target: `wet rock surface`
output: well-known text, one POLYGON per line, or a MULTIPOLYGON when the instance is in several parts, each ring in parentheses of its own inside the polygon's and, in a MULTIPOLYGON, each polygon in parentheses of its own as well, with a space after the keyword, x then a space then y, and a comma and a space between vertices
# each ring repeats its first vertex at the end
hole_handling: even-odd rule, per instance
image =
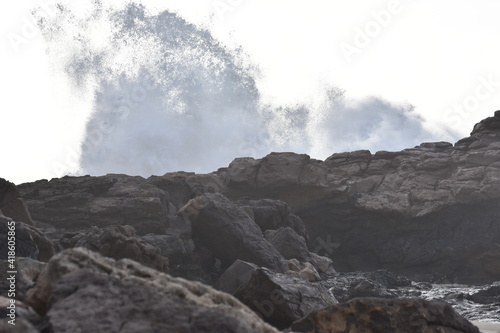
POLYGON ((305 316, 312 311, 322 309, 337 302, 335 300, 324 286, 318 283, 307 282, 302 279, 295 278, 282 274, 273 273, 268 270, 263 268, 258 268, 252 275, 248 282, 239 287, 234 293, 234 296, 251 309, 262 316, 265 321, 280 329, 286 328, 294 321, 305 316))
POLYGON ((63 251, 52 258, 39 276, 36 286, 30 292, 26 302, 41 314, 46 314, 50 321, 53 332, 136 332, 140 331, 161 332, 253 332, 273 333, 278 331, 266 324, 255 314, 230 295, 222 293, 202 284, 172 277, 127 259, 116 261, 81 248, 76 248, 63 251))
POLYGON ((303 319, 292 324, 290 332, 327 333, 354 332, 371 332, 375 333, 382 332, 409 332, 422 333, 447 332, 479 333, 479 329, 456 313, 448 304, 441 302, 431 302, 419 299, 388 299, 368 298, 364 299, 358 299, 311 313, 303 319))

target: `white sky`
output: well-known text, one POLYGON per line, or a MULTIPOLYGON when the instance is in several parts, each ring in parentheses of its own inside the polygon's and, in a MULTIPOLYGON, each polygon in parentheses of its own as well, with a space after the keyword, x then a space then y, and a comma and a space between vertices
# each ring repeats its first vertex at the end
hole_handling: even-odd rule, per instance
MULTIPOLYGON (((177 12, 188 21, 208 27, 216 38, 231 45, 241 45, 253 62, 261 68, 263 76, 258 82, 260 90, 268 101, 283 104, 312 99, 323 85, 332 84, 345 90, 348 97, 355 99, 371 96, 378 96, 395 103, 406 102, 416 105, 416 110, 426 121, 426 128, 444 135, 443 128, 451 128, 466 137, 474 124, 500 108, 500 31, 498 24, 499 0, 458 1, 444 0, 383 1, 373 0, 319 0, 301 1, 287 0, 164 0, 142 2, 149 7, 156 3, 159 9, 169 9, 177 12), (367 46, 361 46, 348 63, 340 45, 353 45, 358 30, 365 31, 372 28, 367 46), (387 24, 378 24, 372 14, 394 9, 387 24), (469 111, 453 111, 453 106, 468 104, 469 111)), ((78 147, 90 109, 90 102, 76 98, 63 77, 56 77, 51 70, 40 34, 35 31, 22 31, 26 20, 31 20, 30 9, 44 1, 1 2, 0 7, 0 81, 2 96, 0 119, 4 144, 0 164, 0 176, 16 183, 54 177, 53 161, 74 162, 78 159, 69 152, 78 147), (14 35, 28 38, 15 50, 9 39, 14 35)))

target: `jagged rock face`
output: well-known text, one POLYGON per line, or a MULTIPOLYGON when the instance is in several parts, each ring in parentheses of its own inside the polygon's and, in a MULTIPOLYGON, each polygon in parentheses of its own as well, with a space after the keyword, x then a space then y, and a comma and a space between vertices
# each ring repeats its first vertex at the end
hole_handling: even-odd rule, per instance
POLYGON ((306 281, 286 275, 273 273, 265 268, 259 268, 254 272, 249 280, 234 292, 234 296, 260 315, 267 322, 278 328, 283 329, 289 326, 292 322, 301 318, 313 311, 322 309, 336 303, 336 301, 324 286, 319 283, 306 282, 306 281))
POLYGON ((492 269, 485 271, 479 262, 480 256, 491 250, 500 237, 500 112, 478 124, 470 137, 459 141, 454 145, 444 142, 424 143, 414 148, 396 152, 381 151, 374 154, 367 151, 334 154, 324 161, 312 160, 308 156, 289 153, 273 153, 259 160, 248 158, 234 160, 227 169, 221 169, 217 172, 227 186, 222 193, 234 200, 264 197, 286 201, 304 221, 310 234, 309 246, 314 251, 332 258, 338 270, 370 270, 385 268, 410 275, 431 278, 432 274, 443 276, 450 282, 490 282, 499 278, 492 269))
POLYGON ((39 276, 36 286, 29 291, 27 303, 40 313, 48 315, 53 333, 96 332, 211 332, 215 333, 224 332, 235 333, 248 332, 277 333, 278 331, 266 324, 254 313, 230 295, 215 290, 202 284, 172 277, 127 259, 116 261, 82 248, 76 248, 63 251, 52 258, 39 276))
POLYGON ((216 257, 222 261, 223 265, 228 266, 238 259, 250 262, 260 266, 269 268, 277 272, 284 272, 288 270, 284 259, 278 251, 264 238, 260 229, 247 213, 222 195, 218 194, 207 194, 191 199, 178 213, 187 216, 193 221, 193 237, 209 249, 216 257))
POLYGON ((33 213, 34 220, 50 224, 56 227, 71 229, 80 229, 92 226, 104 227, 112 225, 133 225, 141 235, 150 232, 162 233, 168 225, 168 209, 164 191, 144 181, 143 177, 134 177, 122 175, 108 175, 101 177, 65 177, 58 179, 53 179, 49 182, 45 180, 38 181, 27 186, 23 184, 18 187, 33 213))
POLYGON ((479 329, 458 314, 447 304, 443 302, 431 302, 419 299, 395 299, 389 300, 373 298, 357 299, 344 304, 335 305, 325 309, 314 312, 292 324, 288 332, 322 333, 360 332, 373 333, 383 332, 390 333, 406 332, 425 333, 445 332, 454 333, 479 333, 479 329))
POLYGON ((59 243, 65 248, 83 247, 99 253, 104 256, 112 258, 116 260, 126 258, 131 259, 146 266, 156 269, 162 272, 168 272, 169 266, 169 261, 167 257, 161 255, 160 249, 148 243, 137 236, 135 229, 132 226, 127 225, 123 226, 112 226, 104 228, 91 227, 90 229, 84 231, 64 234, 59 243))
POLYGON ((22 198, 16 186, 12 183, 0 177, 0 216, 8 217, 16 221, 23 222, 30 225, 34 225, 32 219, 25 202, 22 198))

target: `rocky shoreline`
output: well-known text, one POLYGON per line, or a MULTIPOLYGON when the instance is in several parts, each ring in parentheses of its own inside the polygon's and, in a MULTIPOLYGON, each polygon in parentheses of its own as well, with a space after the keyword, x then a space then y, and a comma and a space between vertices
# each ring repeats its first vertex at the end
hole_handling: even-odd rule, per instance
POLYGON ((7 240, 10 221, 16 221, 16 327, 8 324, 8 310, 0 321, 0 332, 288 332, 408 332, 480 332, 470 321, 500 322, 500 160, 500 110, 477 125, 470 136, 455 143, 428 143, 398 152, 380 152, 358 151, 331 155, 325 162, 295 153, 273 153, 261 159, 238 158, 228 166, 210 174, 179 172, 146 178, 115 174, 97 177, 66 177, 17 185, 0 179, 1 303, 9 304, 7 240))

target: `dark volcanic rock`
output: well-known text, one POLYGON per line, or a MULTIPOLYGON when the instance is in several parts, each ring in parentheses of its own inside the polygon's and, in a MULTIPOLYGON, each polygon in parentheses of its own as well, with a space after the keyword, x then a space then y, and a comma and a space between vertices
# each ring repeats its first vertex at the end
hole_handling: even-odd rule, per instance
POLYGON ((16 256, 23 257, 28 257, 42 261, 48 261, 54 253, 54 247, 52 242, 42 233, 36 227, 20 222, 14 222, 0 217, 0 259, 7 259, 8 255, 8 232, 13 228, 12 223, 15 223, 15 233, 16 241, 15 245, 16 251, 16 256))
POLYGON ((84 247, 116 260, 126 258, 136 261, 144 265, 158 270, 162 272, 168 272, 169 259, 160 254, 160 249, 149 244, 137 236, 135 229, 131 226, 126 225, 124 226, 112 226, 101 229, 96 227, 92 227, 84 231, 65 234, 59 243, 65 248, 84 247))
POLYGON ((470 137, 459 141, 454 145, 444 142, 424 143, 416 147, 398 152, 378 152, 372 155, 368 150, 334 154, 324 161, 311 159, 304 155, 274 153, 258 160, 248 158, 235 160, 226 168, 218 171, 226 186, 222 193, 232 200, 269 198, 286 201, 306 225, 309 233, 309 246, 314 252, 331 257, 336 269, 342 271, 369 271, 383 268, 416 278, 432 280, 438 277, 466 283, 489 283, 497 278, 490 273, 494 268, 485 270, 478 259, 483 254, 493 249, 500 238, 500 132, 498 125, 500 116, 498 111, 495 116, 478 124, 470 137))
POLYGON ((165 192, 154 186, 149 184, 141 177, 134 177, 122 175, 107 175, 100 177, 65 177, 49 181, 43 180, 34 183, 20 185, 19 188, 28 205, 34 219, 61 228, 77 230, 93 226, 104 227, 112 225, 133 225, 139 234, 154 233, 163 233, 168 226, 167 216, 169 212, 165 192))
POLYGON ((485 289, 479 291, 471 295, 466 295, 466 299, 470 300, 476 303, 483 304, 496 304, 500 307, 500 282, 496 282, 485 289))
POLYGON ((30 290, 27 302, 40 313, 47 315, 54 333, 94 332, 124 333, 141 332, 221 332, 236 333, 247 332, 278 333, 275 329, 266 324, 254 313, 231 296, 198 283, 172 277, 146 267, 127 259, 117 261, 103 257, 96 253, 80 248, 76 248, 63 251, 52 258, 39 276, 36 286, 30 290))
POLYGON ((227 293, 232 294, 242 285, 249 281, 252 275, 259 267, 251 263, 240 260, 236 260, 220 277, 216 283, 215 286, 217 289, 227 293))
POLYGON ((5 217, 9 217, 13 220, 25 223, 34 226, 30 213, 16 186, 12 183, 0 177, 0 215, 4 215, 5 217))
POLYGON ((238 259, 250 262, 262 267, 266 267, 278 272, 283 272, 287 271, 285 260, 269 242, 265 240, 260 229, 250 217, 240 208, 221 194, 206 194, 189 201, 178 213, 189 217, 193 222, 193 239, 198 240, 222 261, 223 265, 228 266, 238 259))
POLYGON ((327 289, 318 283, 313 283, 281 274, 276 274, 264 268, 259 268, 253 274, 250 280, 237 289, 234 296, 256 312, 267 322, 278 328, 283 329, 289 326, 292 322, 301 318, 313 311, 321 309, 336 303, 335 299, 331 296, 327 289))
POLYGON ((439 332, 460 333, 479 333, 479 329, 458 314, 447 304, 443 302, 431 302, 419 299, 393 299, 389 300, 373 298, 357 299, 344 304, 334 305, 330 307, 310 314, 292 325, 289 332, 326 333, 356 332, 377 333, 381 332, 388 333, 397 333, 402 332, 413 333, 435 333, 439 332))
POLYGON ((390 272, 383 270, 378 271, 367 273, 360 272, 344 273, 338 273, 324 281, 323 285, 329 289, 339 302, 346 302, 355 298, 364 298, 368 297, 385 298, 395 298, 401 296, 401 292, 398 288, 408 287, 413 283, 405 277, 396 275, 390 272))
POLYGON ((267 230, 264 234, 265 238, 276 248, 285 259, 292 259, 294 258, 300 261, 310 261, 311 259, 309 252, 305 239, 297 234, 293 229, 287 227, 285 228, 281 228, 277 230, 267 230))
POLYGON ((279 200, 261 199, 263 200, 246 200, 237 202, 238 206, 244 209, 260 228, 264 232, 268 230, 275 230, 288 227, 294 230, 299 235, 303 237, 307 243, 309 235, 306 228, 302 220, 297 215, 293 214, 289 204, 279 200))
MULTIPOLYGON (((15 262, 17 274, 16 275, 16 288, 15 292, 17 300, 24 300, 26 291, 33 287, 40 273, 44 267, 45 263, 26 257, 17 257, 15 262)), ((6 279, 11 275, 6 272, 10 271, 9 266, 9 262, 5 260, 0 260, 0 295, 7 297, 10 286, 9 280, 6 279)))

